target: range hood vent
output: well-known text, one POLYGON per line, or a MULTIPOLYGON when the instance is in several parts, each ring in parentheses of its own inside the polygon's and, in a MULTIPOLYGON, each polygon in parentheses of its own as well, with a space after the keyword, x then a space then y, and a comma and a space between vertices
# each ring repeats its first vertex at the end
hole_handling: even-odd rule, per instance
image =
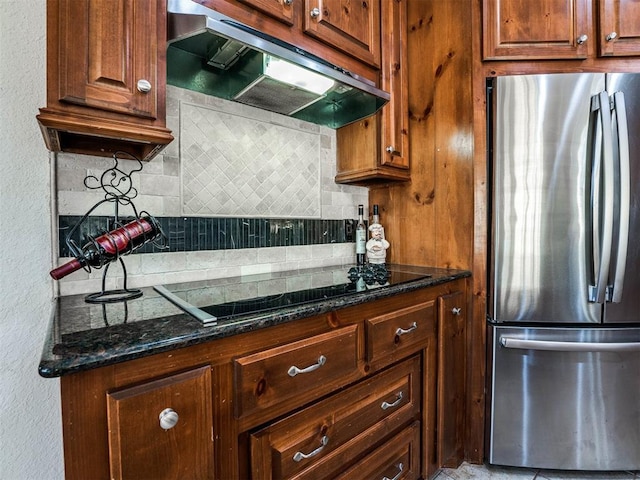
POLYGON ((333 128, 338 128, 376 113, 390 98, 388 93, 379 89, 370 81, 331 64, 303 50, 260 32, 190 0, 168 0, 168 18, 169 46, 167 52, 167 80, 169 84, 234 101, 333 128), (283 80, 281 67, 293 68, 292 78, 283 80), (324 84, 316 89, 318 82, 324 84))

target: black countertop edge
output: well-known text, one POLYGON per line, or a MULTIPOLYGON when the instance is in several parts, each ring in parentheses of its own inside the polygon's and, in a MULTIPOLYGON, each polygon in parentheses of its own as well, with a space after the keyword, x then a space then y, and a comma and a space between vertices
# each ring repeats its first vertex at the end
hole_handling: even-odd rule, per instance
POLYGON ((353 294, 285 308, 260 314, 251 314, 214 325, 204 325, 187 314, 182 314, 136 322, 103 327, 64 335, 59 334, 63 313, 60 312, 60 298, 55 303, 38 370, 41 377, 52 378, 115 364, 173 350, 208 342, 217 339, 248 332, 376 300, 405 293, 471 276, 471 271, 420 267, 433 272, 431 277, 419 279, 396 285, 387 286, 353 294))

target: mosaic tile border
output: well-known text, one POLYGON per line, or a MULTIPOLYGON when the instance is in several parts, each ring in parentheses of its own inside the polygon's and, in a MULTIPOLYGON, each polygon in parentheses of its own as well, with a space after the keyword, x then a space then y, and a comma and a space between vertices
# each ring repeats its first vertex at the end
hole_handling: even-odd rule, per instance
MULTIPOLYGON (((168 239, 168 249, 161 250, 152 244, 147 244, 134 253, 182 252, 210 250, 221 250, 344 243, 354 242, 352 231, 356 221, 351 219, 339 220, 258 218, 200 217, 156 217, 168 239)), ((75 232, 73 240, 79 245, 85 244, 85 235, 89 234, 95 236, 110 230, 112 217, 106 216, 93 216, 87 218, 83 225, 75 232)), ((81 220, 82 216, 60 215, 58 235, 60 257, 69 257, 70 253, 66 243, 66 234, 81 220)), ((122 218, 122 223, 126 223, 128 219, 122 218)))

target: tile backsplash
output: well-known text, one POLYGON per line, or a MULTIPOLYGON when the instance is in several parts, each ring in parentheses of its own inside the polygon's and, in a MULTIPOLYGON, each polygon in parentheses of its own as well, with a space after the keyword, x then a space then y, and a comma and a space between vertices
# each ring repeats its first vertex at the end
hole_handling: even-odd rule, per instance
MULTIPOLYGON (((293 135, 290 128, 264 121, 223 112, 205 106, 182 103, 180 110, 180 157, 182 172, 182 189, 183 211, 184 215, 281 216, 319 218, 321 214, 321 198, 320 183, 321 161, 320 147, 322 134, 318 132, 297 131, 293 135)), ((326 145, 331 146, 327 134, 326 145)))
MULTIPOLYGON (((334 180, 336 164, 335 130, 171 86, 167 87, 167 123, 176 138, 157 158, 143 165, 143 170, 132 175, 136 207, 160 218, 173 235, 173 248, 160 252, 146 246, 143 255, 136 254, 125 257, 129 287, 145 286, 346 263, 352 261, 354 246, 344 234, 344 220, 356 218, 357 204, 368 204, 368 189, 336 184, 334 180), (227 232, 234 232, 233 244, 226 238, 227 232)), ((70 154, 58 154, 56 168, 58 216, 61 235, 95 204, 104 198, 104 191, 87 189, 83 181, 88 174, 99 177, 114 164, 112 159, 70 154)), ((89 272, 79 271, 60 281, 60 295, 100 291, 102 270, 89 272)), ((113 204, 105 203, 91 213, 103 219, 91 219, 91 225, 107 224, 105 216, 114 216, 113 204)), ((121 288, 123 280, 120 267, 114 264, 108 272, 106 288, 121 288)), ((118 166, 127 172, 137 167, 137 162, 121 159, 118 166)), ((66 260, 64 238, 59 238, 59 264, 66 260)), ((120 206, 119 216, 132 216, 131 210, 120 206)), ((101 227, 90 234, 99 235, 105 227, 101 227)))

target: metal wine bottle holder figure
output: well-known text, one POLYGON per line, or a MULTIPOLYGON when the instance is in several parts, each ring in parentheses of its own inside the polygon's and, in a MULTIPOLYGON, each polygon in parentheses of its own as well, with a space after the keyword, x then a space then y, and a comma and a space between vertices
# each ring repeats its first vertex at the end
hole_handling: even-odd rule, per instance
POLYGON ((90 303, 109 303, 125 301, 143 296, 140 289, 128 289, 127 284, 127 271, 122 257, 151 242, 160 249, 167 248, 167 239, 155 218, 145 211, 138 212, 133 200, 139 193, 133 185, 131 175, 143 169, 142 163, 138 158, 125 152, 115 152, 113 156, 114 164, 112 168, 106 170, 99 179, 93 175, 87 175, 84 180, 84 185, 91 190, 101 189, 105 192, 104 199, 94 204, 66 236, 65 242, 74 259, 58 267, 50 272, 51 276, 57 280, 81 268, 88 272, 105 267, 102 277, 102 291, 86 295, 85 300, 90 303), (86 234, 80 247, 73 239, 76 232, 86 221, 92 212, 104 203, 112 203, 114 207, 114 216, 110 223, 109 231, 104 231, 97 237, 86 234), (123 289, 106 290, 106 277, 110 264, 118 260, 123 272, 123 289), (127 173, 119 167, 119 156, 124 154, 137 161, 138 167, 127 173), (122 224, 120 219, 120 207, 132 208, 134 219, 122 224))

